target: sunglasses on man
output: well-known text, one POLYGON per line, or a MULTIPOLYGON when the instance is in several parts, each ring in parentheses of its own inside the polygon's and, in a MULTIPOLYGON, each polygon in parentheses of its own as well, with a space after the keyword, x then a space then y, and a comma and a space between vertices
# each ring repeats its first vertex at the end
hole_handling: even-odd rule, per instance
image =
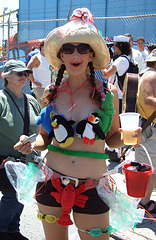
POLYGON ((75 49, 77 49, 77 52, 80 54, 86 54, 92 51, 92 50, 89 44, 87 44, 81 43, 77 45, 72 45, 74 44, 66 43, 68 44, 63 44, 62 49, 61 47, 61 52, 63 52, 65 54, 70 54, 74 53, 75 49))
POLYGON ((26 76, 24 77, 29 77, 29 73, 25 71, 26 72, 15 72, 15 74, 19 77, 26 76))

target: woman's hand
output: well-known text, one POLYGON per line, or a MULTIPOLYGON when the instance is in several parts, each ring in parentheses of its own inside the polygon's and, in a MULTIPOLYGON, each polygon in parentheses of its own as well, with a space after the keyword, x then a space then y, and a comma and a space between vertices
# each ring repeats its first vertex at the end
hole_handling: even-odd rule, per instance
MULTIPOLYGON (((143 128, 139 127, 135 130, 135 134, 134 134, 131 136, 137 138, 137 144, 134 145, 135 149, 137 147, 140 147, 139 143, 140 145, 140 138, 142 135, 142 129, 143 128)), ((118 128, 120 129, 117 131, 122 132, 122 128, 118 128)))
POLYGON ((26 142, 28 143, 24 144, 23 141, 28 138, 28 136, 24 135, 23 134, 20 138, 19 142, 16 143, 13 148, 15 149, 13 150, 17 150, 23 154, 29 154, 33 151, 34 145, 34 143, 26 142))

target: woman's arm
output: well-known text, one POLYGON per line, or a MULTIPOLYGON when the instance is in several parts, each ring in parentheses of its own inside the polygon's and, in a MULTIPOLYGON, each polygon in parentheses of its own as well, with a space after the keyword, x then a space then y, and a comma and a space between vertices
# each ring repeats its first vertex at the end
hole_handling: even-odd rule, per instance
MULTIPOLYGON (((117 89, 113 84, 111 90, 113 92, 114 96, 113 102, 114 106, 115 114, 113 116, 112 126, 106 137, 106 142, 109 147, 114 148, 119 148, 123 146, 124 145, 122 135, 122 129, 120 128, 119 111, 119 101, 117 89)), ((140 138, 142 135, 142 128, 140 127, 139 126, 137 130, 136 128, 135 134, 132 136, 135 137, 140 138)), ((137 147, 140 145, 136 144, 135 147, 137 147)))
POLYGON ((113 101, 115 113, 113 116, 112 125, 109 132, 108 133, 106 137, 106 142, 109 147, 114 148, 119 148, 123 146, 124 145, 123 142, 121 132, 119 130, 120 126, 119 117, 119 99, 117 89, 114 85, 112 85, 111 90, 114 95, 113 101))
POLYGON ((47 145, 51 143, 52 139, 48 139, 48 134, 40 125, 40 130, 38 136, 36 138, 35 142, 31 143, 29 142, 25 144, 23 144, 23 141, 28 137, 24 135, 23 134, 20 138, 19 142, 17 142, 14 146, 14 150, 18 150, 20 152, 24 154, 30 154, 33 150, 34 148, 34 150, 43 151, 47 149, 47 145))

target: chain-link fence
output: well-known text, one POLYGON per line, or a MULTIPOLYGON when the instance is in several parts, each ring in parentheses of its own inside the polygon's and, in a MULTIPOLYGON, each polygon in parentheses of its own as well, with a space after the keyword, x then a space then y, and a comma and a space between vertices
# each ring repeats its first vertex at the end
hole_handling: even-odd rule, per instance
MULTIPOLYGON (((43 39, 47 36, 49 32, 57 26, 61 26, 67 22, 67 19, 56 19, 38 20, 22 21, 18 21, 18 11, 14 11, 0 16, 0 27, 1 33, 0 46, 0 72, 2 71, 4 63, 9 59, 19 59, 25 62, 27 54, 30 52, 33 45, 39 45, 39 39, 43 39)), ((155 29, 156 23, 156 14, 145 14, 147 15, 128 16, 106 17, 98 17, 94 16, 94 20, 95 24, 102 34, 106 42, 110 42, 115 35, 130 33, 134 36, 134 46, 135 48, 137 37, 141 36, 145 37, 146 45, 149 43, 156 43, 156 33, 155 29)))

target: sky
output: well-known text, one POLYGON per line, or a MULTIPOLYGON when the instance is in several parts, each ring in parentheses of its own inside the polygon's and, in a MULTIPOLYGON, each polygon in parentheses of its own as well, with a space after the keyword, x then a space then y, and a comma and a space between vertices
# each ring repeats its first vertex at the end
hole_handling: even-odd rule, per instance
POLYGON ((15 10, 19 8, 19 0, 0 0, 0 15, 4 14, 3 13, 3 8, 8 7, 8 11, 10 11, 11 9, 11 11, 15 10))
MULTIPOLYGON (((3 15, 3 8, 8 8, 5 13, 15 10, 19 8, 19 0, 0 0, 0 15, 3 15)), ((3 33, 3 29, 0 24, 0 47, 2 46, 3 40, 4 38, 4 40, 7 39, 8 34, 7 29, 7 27, 4 27, 4 31, 3 33)), ((10 35, 12 35, 16 33, 17 29, 11 28, 10 31, 10 35)), ((2 23, 3 19, 3 17, 0 18, 0 23, 2 23)), ((7 18, 9 17, 5 16, 7 17, 3 20, 6 21, 7 21, 7 18)))

